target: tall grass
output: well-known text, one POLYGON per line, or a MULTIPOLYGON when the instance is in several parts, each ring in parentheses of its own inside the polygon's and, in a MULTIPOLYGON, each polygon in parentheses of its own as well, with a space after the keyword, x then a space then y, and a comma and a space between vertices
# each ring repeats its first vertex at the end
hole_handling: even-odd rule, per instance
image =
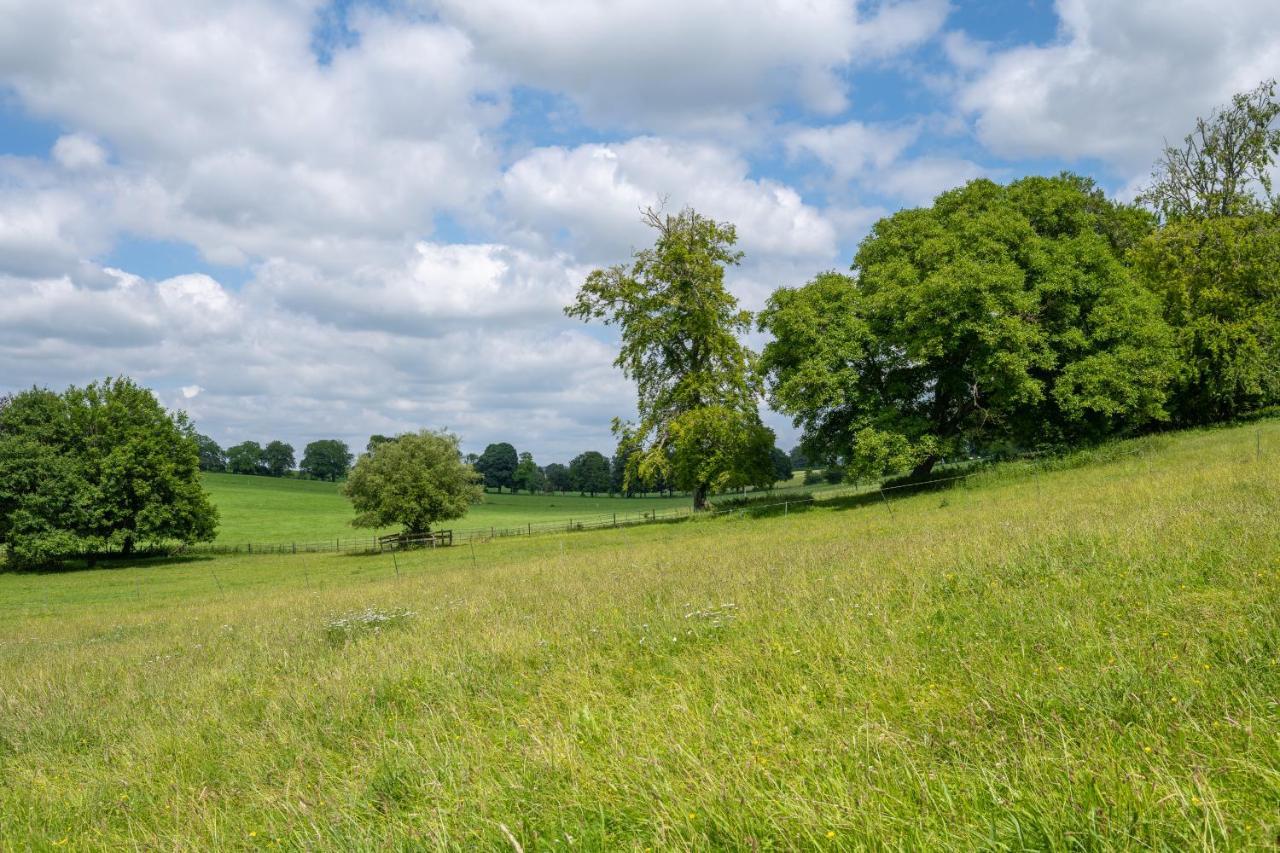
POLYGON ((1280 822, 1280 427, 1269 422, 1120 446, 1074 466, 1014 464, 957 483, 952 489, 861 506, 821 505, 782 517, 735 517, 516 541, 387 557, 225 558, 56 575, 0 576, 0 848, 71 847, 441 849, 544 849, 980 849, 1239 848, 1274 844, 1280 822))

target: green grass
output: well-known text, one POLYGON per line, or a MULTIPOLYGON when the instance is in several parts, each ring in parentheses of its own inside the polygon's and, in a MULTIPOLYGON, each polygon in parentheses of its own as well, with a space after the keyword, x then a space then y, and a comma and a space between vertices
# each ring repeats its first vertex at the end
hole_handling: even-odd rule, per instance
MULTIPOLYGON (((324 541, 336 538, 371 537, 378 531, 352 528, 349 523, 355 514, 349 501, 340 493, 340 484, 326 482, 230 474, 203 473, 203 481, 220 513, 217 543, 228 545, 247 542, 278 543, 324 541)), ((490 492, 462 518, 443 525, 462 531, 488 527, 513 528, 542 522, 580 520, 614 514, 620 517, 689 506, 690 497, 645 497, 623 498, 604 496, 504 494, 490 492)), ((779 496, 801 490, 817 492, 831 489, 825 486, 802 487, 799 474, 775 491, 779 496)))
POLYGON ((228 557, 59 574, 0 576, 0 849, 46 849, 66 838, 69 849, 512 849, 503 826, 528 850, 767 849, 1270 849, 1280 827, 1280 422, 1160 437, 1036 469, 1024 463, 995 469, 951 490, 860 506, 852 499, 764 518, 734 517, 516 540, 397 556, 228 557))

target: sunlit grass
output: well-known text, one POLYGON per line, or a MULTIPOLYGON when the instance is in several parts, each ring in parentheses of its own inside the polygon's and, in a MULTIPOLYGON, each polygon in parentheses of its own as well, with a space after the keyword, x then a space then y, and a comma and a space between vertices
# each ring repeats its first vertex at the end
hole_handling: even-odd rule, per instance
POLYGON ((396 555, 225 558, 61 574, 0 576, 0 848, 120 848, 511 848, 502 825, 527 849, 1185 848, 1269 846, 1280 826, 1280 423, 1143 440, 1081 467, 1042 470, 1024 463, 995 470, 956 488, 893 501, 546 537, 396 555))

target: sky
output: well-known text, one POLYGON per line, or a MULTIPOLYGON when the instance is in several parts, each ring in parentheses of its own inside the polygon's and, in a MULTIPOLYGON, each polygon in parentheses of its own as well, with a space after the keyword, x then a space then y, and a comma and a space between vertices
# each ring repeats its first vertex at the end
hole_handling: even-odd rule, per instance
MULTIPOLYGON (((875 220, 981 175, 1000 181, 1073 169, 1127 201, 1142 187, 1162 146, 1232 95, 1280 74, 1280 18, 1273 0, 907 0, 538 0, 0 0, 0 392, 131 375, 221 444, 339 437, 360 450, 370 434, 449 428, 469 451, 507 440, 544 463, 612 447, 611 418, 634 414, 634 389, 614 367, 616 331, 564 318, 562 311, 588 273, 652 242, 639 210, 662 202, 735 223, 745 258, 725 279, 745 307, 757 311, 772 291, 848 265, 875 220)), ((787 418, 765 411, 784 448, 797 438, 787 418)))

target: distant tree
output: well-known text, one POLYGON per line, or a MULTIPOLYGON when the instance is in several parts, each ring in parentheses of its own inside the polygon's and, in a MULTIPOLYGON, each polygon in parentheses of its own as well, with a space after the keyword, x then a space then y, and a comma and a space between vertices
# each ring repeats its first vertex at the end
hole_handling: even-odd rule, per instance
POLYGON ((369 439, 366 446, 366 452, 370 453, 379 445, 394 440, 392 437, 380 434, 373 434, 369 439))
POLYGON ((532 494, 542 491, 545 479, 542 470, 534 461, 531 453, 522 451, 519 455, 519 461, 513 476, 514 489, 523 489, 532 494))
POLYGON ((1171 222, 1144 241, 1132 254, 1140 278, 1162 301, 1165 319, 1175 329, 1180 369, 1174 384, 1172 405, 1175 419, 1181 423, 1203 423, 1229 419, 1262 407, 1280 404, 1280 218, 1269 214, 1208 219, 1187 219, 1171 222))
POLYGON ((465 463, 474 467, 478 462, 480 458, 480 455, 475 453, 467 453, 464 457, 464 461, 465 463))
POLYGON ((1181 147, 1166 146, 1153 172, 1151 185, 1139 196, 1139 201, 1150 206, 1167 220, 1251 215, 1268 209, 1280 213, 1280 198, 1272 191, 1272 168, 1280 151, 1280 103, 1276 96, 1277 81, 1267 80, 1249 92, 1236 95, 1227 109, 1214 111, 1208 119, 1198 118, 1194 131, 1186 136, 1181 147))
POLYGON ((342 489, 359 515, 352 521, 353 526, 379 528, 399 525, 408 533, 427 533, 436 522, 460 518, 482 497, 478 474, 462 461, 458 438, 450 433, 424 431, 378 443, 357 461, 342 489))
POLYGON ((301 472, 314 479, 335 481, 347 475, 351 465, 353 457, 346 443, 335 439, 311 441, 306 447, 302 461, 299 467, 301 472))
POLYGON ((939 196, 932 207, 905 210, 879 221, 857 251, 856 279, 833 272, 822 274, 801 289, 774 292, 759 324, 775 338, 764 350, 761 365, 769 378, 771 402, 804 429, 804 447, 825 459, 843 458, 860 474, 913 468, 916 475, 926 475, 939 460, 995 438, 1030 446, 1100 438, 1168 418, 1165 406, 1175 367, 1172 333, 1160 316, 1159 304, 1134 278, 1120 257, 1150 230, 1145 213, 1109 202, 1087 179, 1065 175, 1055 178, 1027 178, 1003 187, 983 179, 939 196))
POLYGON ((70 558, 113 552, 129 554, 141 548, 212 540, 218 513, 200 484, 197 435, 184 413, 166 413, 151 392, 126 378, 114 378, 58 393, 37 388, 15 395, 0 410, 0 541, 7 542, 9 567, 26 568, 55 565, 70 558))
POLYGON ((800 445, 796 445, 790 452, 789 457, 793 470, 803 470, 810 467, 810 461, 803 451, 800 445))
POLYGON ((294 449, 291 445, 278 440, 270 442, 263 450, 262 455, 263 465, 270 476, 281 477, 295 467, 294 449))
POLYGON ((609 462, 603 454, 595 451, 588 451, 574 458, 569 465, 569 473, 574 487, 580 492, 594 496, 598 493, 608 493, 610 486, 610 469, 609 462))
POLYGON ((199 466, 202 471, 221 472, 226 470, 227 465, 226 454, 218 444, 211 438, 201 434, 196 434, 199 457, 199 466))
POLYGON ((548 488, 556 492, 567 492, 573 488, 573 479, 568 467, 560 463, 550 463, 545 467, 544 472, 548 488))
POLYGON ((614 364, 637 383, 638 424, 614 423, 615 435, 628 435, 642 451, 634 456, 627 476, 650 481, 662 476, 692 492, 694 508, 705 509, 710 491, 740 483, 767 484, 770 475, 769 452, 774 434, 760 423, 757 400, 759 388, 753 367, 755 357, 737 338, 750 327, 750 316, 724 286, 724 268, 738 263, 742 254, 734 249, 736 233, 732 225, 710 220, 687 208, 675 216, 648 209, 643 220, 658 233, 654 247, 633 253, 632 263, 592 271, 565 313, 586 321, 596 319, 619 326, 623 346, 614 364))
POLYGON ((475 468, 483 477, 485 487, 496 488, 500 494, 503 487, 515 488, 515 474, 518 463, 517 451, 510 443, 490 443, 475 464, 475 468))
POLYGON ((631 497, 645 490, 645 484, 637 477, 628 478, 627 472, 633 460, 642 450, 624 434, 611 461, 611 492, 626 497, 631 497))
POLYGON ((226 453, 228 470, 232 473, 239 474, 261 474, 266 472, 263 448, 255 441, 246 441, 227 449, 226 453))
POLYGON ((775 482, 785 482, 790 480, 793 475, 793 469, 790 457, 786 452, 775 446, 771 453, 775 482))

